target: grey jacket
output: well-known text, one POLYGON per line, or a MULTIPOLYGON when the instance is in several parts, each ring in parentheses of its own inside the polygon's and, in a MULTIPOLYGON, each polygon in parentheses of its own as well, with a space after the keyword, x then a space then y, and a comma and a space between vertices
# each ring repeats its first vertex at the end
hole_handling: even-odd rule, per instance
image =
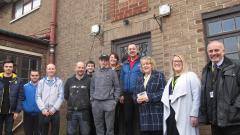
POLYGON ((50 111, 54 112, 60 109, 60 107, 64 99, 63 84, 62 80, 60 78, 56 77, 54 77, 53 82, 50 83, 47 79, 47 77, 45 77, 39 81, 36 94, 36 101, 39 108, 42 112, 45 111, 50 111))
POLYGON ((118 78, 117 73, 113 70, 109 68, 103 68, 101 69, 97 69, 94 73, 91 81, 90 92, 90 96, 91 100, 113 100, 117 101, 119 97, 121 92, 118 78))

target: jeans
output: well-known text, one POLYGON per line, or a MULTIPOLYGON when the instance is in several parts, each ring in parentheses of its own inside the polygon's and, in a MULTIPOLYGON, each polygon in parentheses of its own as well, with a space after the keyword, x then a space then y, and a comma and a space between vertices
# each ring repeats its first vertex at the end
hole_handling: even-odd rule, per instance
POLYGON ((3 129, 3 125, 6 125, 4 127, 6 128, 4 129, 5 135, 13 135, 13 134, 12 130, 14 121, 13 118, 13 114, 0 114, 0 135, 2 135, 3 129))
POLYGON ((90 133, 90 111, 86 110, 82 110, 84 111, 68 111, 67 116, 67 134, 70 135, 75 135, 77 131, 77 126, 79 126, 79 134, 84 135, 89 135, 90 133))
POLYGON ((51 135, 59 135, 60 121, 60 116, 59 111, 55 112, 53 115, 49 116, 45 116, 41 114, 39 116, 40 127, 40 131, 42 135, 48 135, 49 125, 51 125, 51 135))
POLYGON ((24 117, 23 122, 24 120, 23 126, 24 124, 24 129, 25 135, 38 135, 40 134, 39 127, 39 113, 30 113, 24 112, 24 117))

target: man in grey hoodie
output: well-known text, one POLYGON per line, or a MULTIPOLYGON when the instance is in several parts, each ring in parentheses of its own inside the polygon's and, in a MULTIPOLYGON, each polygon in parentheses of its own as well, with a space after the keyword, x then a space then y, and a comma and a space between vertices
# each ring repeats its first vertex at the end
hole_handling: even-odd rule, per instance
POLYGON ((39 118, 40 123, 41 133, 43 135, 47 135, 48 133, 49 125, 50 123, 52 127, 51 130, 51 135, 59 135, 60 121, 60 117, 59 110, 62 103, 64 99, 63 84, 62 80, 59 78, 55 76, 56 70, 56 68, 54 64, 48 64, 47 66, 46 73, 47 73, 46 77, 45 77, 39 81, 36 94, 36 101, 38 106, 42 113, 39 118))
POLYGON ((116 104, 120 95, 120 89, 118 77, 116 72, 110 68, 109 67, 108 63, 109 59, 109 56, 107 55, 102 54, 99 58, 99 62, 100 68, 95 71, 92 78, 90 89, 90 99, 92 103, 92 110, 94 118, 94 122, 96 129, 96 131, 97 135, 114 135, 114 124, 115 110, 116 104), (106 132, 104 129, 104 120, 106 124, 106 132))

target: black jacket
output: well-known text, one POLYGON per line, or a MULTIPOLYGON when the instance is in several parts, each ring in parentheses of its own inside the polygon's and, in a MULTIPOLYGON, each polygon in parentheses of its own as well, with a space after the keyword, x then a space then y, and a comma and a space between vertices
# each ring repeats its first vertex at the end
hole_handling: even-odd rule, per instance
POLYGON ((68 79, 67 80, 64 87, 64 97, 66 101, 67 99, 68 106, 68 110, 77 111, 83 110, 90 109, 90 78, 86 75, 80 80, 77 79, 74 74, 74 76, 68 79))
POLYGON ((202 92, 201 96, 200 117, 200 121, 206 123, 210 123, 217 126, 224 127, 234 125, 240 125, 240 66, 231 60, 226 57, 224 57, 224 59, 223 63, 219 68, 219 72, 216 86, 215 88, 212 82, 211 75, 212 71, 211 70, 212 66, 210 61, 204 68, 202 74, 202 92), (214 95, 211 99, 210 95, 212 94, 214 95), (211 94, 209 93, 212 92, 211 94))

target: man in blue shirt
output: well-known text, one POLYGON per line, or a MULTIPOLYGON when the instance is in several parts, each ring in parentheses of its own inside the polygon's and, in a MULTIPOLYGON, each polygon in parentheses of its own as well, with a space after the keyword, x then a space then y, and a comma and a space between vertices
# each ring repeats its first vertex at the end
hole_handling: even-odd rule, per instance
POLYGON ((124 107, 124 117, 126 131, 126 135, 133 135, 134 133, 134 123, 138 123, 137 122, 132 120, 135 120, 133 119, 138 117, 136 111, 137 113, 137 108, 135 104, 134 106, 134 102, 132 96, 133 96, 133 92, 136 88, 137 80, 138 76, 141 75, 140 64, 140 58, 138 55, 138 50, 136 45, 134 44, 129 44, 128 47, 128 58, 123 63, 120 76, 120 80, 121 86, 123 93, 121 97, 120 98, 120 103, 122 103, 124 107))
POLYGON ((40 74, 39 76, 39 71, 34 71, 33 69, 30 73, 30 82, 24 85, 23 89, 24 91, 23 112, 24 110, 24 129, 25 135, 39 135, 39 124, 38 115, 40 111, 36 103, 35 97, 37 85, 39 80, 40 74))

